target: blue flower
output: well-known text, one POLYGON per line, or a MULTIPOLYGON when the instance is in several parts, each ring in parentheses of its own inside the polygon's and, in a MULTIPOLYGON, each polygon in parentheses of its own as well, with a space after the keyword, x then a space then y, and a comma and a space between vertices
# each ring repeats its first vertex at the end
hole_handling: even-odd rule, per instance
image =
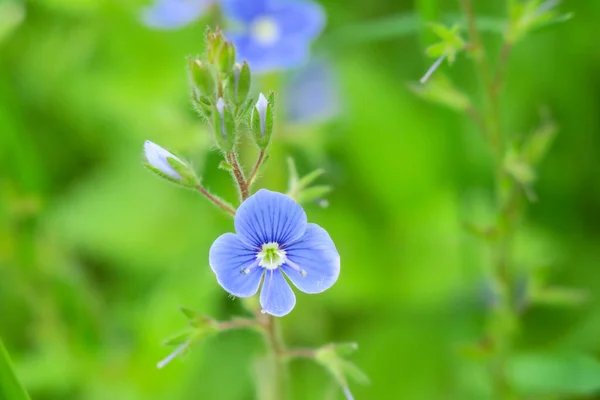
POLYGON ((255 72, 264 72, 274 70, 285 69, 303 64, 308 59, 310 43, 321 33, 325 23, 325 13, 321 6, 311 1, 300 0, 222 0, 223 13, 228 19, 232 19, 240 25, 240 29, 227 32, 228 39, 233 41, 237 48, 238 59, 247 61, 255 72))
POLYGON ((149 27, 157 29, 176 29, 184 26, 192 22, 200 17, 213 2, 214 4, 216 0, 156 0, 153 4, 147 7, 142 10, 142 21, 149 27))
POLYGON ((227 233, 218 238, 210 248, 209 261, 220 285, 229 293, 238 297, 249 297, 256 294, 262 281, 260 300, 264 312, 279 317, 289 313, 295 305, 295 296, 286 278, 290 281, 301 291, 312 294, 322 292, 332 286, 338 278, 340 269, 340 257, 332 240, 327 232, 318 225, 307 223, 307 218, 303 208, 291 198, 283 194, 262 189, 242 203, 236 213, 234 224, 237 234, 227 233))

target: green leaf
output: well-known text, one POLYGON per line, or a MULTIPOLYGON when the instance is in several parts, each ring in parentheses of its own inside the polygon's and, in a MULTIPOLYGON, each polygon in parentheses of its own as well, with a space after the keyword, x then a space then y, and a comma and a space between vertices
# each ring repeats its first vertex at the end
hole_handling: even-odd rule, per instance
POLYGON ((189 329, 187 330, 182 332, 174 335, 163 342, 164 347, 165 346, 176 346, 184 343, 188 341, 193 331, 193 330, 189 329))
POLYGON ((315 180, 325 172, 323 169, 318 169, 306 175, 302 178, 299 180, 298 185, 303 188, 304 188, 310 185, 315 180))
POLYGON ((558 126, 548 116, 543 116, 543 121, 539 128, 532 133, 523 144, 521 151, 522 158, 532 165, 536 165, 544 158, 552 144, 558 132, 558 126))
POLYGON ((429 57, 436 58, 441 57, 445 52, 446 48, 446 44, 442 42, 440 42, 430 46, 426 49, 426 53, 429 57))
POLYGON ((354 343, 334 344, 336 343, 324 346, 317 350, 315 360, 327 369, 342 387, 348 387, 347 377, 361 384, 369 384, 369 380, 365 373, 361 370, 353 363, 345 359, 344 356, 356 350, 358 346, 354 343))
POLYGON ((349 361, 342 361, 342 368, 346 376, 350 378, 356 382, 362 385, 367 385, 371 383, 367 375, 359 368, 353 363, 349 361))
POLYGON ((536 177, 535 171, 533 169, 530 164, 523 160, 520 155, 516 149, 510 149, 505 156, 504 165, 505 170, 518 182, 522 185, 525 186, 529 185, 535 181, 536 177))
POLYGON ((311 202, 317 200, 321 198, 332 191, 331 186, 325 185, 317 185, 319 186, 314 186, 297 191, 295 198, 298 203, 303 204, 311 202))
POLYGON ((471 108, 471 103, 469 97, 457 88, 454 85, 451 80, 441 74, 436 74, 425 83, 427 84, 411 85, 410 88, 414 93, 424 99, 449 108, 453 110, 461 112, 471 108))
POLYGON ((358 350, 358 344, 354 342, 350 342, 346 343, 339 343, 333 344, 336 354, 342 357, 346 357, 352 354, 358 350))
POLYGON ((511 360, 507 372, 508 378, 511 384, 520 394, 530 396, 551 396, 555 398, 559 396, 580 396, 591 395, 600 390, 600 362, 591 356, 580 353, 533 353, 517 355, 511 360))
POLYGON ((506 38, 507 41, 514 44, 520 40, 528 34, 550 26, 570 20, 574 14, 570 13, 562 14, 555 9, 562 2, 559 0, 548 0, 544 1, 538 0, 530 0, 526 1, 515 1, 511 2, 509 14, 510 14, 510 23, 506 38))
POLYGON ((430 28, 442 41, 429 47, 425 52, 431 57, 438 58, 445 55, 449 64, 452 64, 455 60, 456 54, 464 49, 466 43, 459 34, 460 26, 456 24, 450 28, 438 23, 430 23, 430 28))
POLYGON ((29 400, 29 397, 18 380, 14 371, 9 355, 0 339, 0 399, 5 400, 29 400))
POLYGON ((180 311, 189 319, 194 319, 197 317, 197 313, 192 310, 185 307, 180 307, 180 311))

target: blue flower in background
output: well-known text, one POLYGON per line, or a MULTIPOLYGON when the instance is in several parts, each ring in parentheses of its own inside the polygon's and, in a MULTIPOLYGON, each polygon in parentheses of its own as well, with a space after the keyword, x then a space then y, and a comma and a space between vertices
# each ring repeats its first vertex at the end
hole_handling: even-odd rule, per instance
POLYGON ((292 310, 295 304, 295 296, 286 278, 300 290, 309 294, 319 293, 331 287, 337 280, 340 270, 340 257, 332 240, 326 231, 318 225, 307 223, 307 218, 303 208, 287 195, 262 189, 242 203, 236 213, 234 222, 236 234, 227 233, 217 238, 211 247, 209 257, 209 263, 220 285, 231 294, 238 297, 249 297, 256 294, 262 281, 260 300, 264 312, 276 316, 284 316, 292 310))
POLYGON ((199 18, 207 9, 211 5, 217 0, 155 0, 153 4, 147 7, 142 10, 142 20, 149 27, 157 29, 176 29, 184 26, 199 18))
POLYGON ((311 1, 292 0, 223 0, 222 4, 224 15, 237 23, 239 29, 226 31, 228 39, 233 41, 237 48, 238 59, 247 61, 255 72, 263 72, 288 68, 300 65, 307 61, 311 42, 322 32, 325 22, 325 13, 321 6, 311 1))
POLYGON ((281 102, 286 110, 286 116, 289 121, 293 123, 311 123, 327 121, 332 119, 341 113, 342 106, 342 102, 339 88, 336 81, 332 67, 329 63, 322 59, 312 61, 294 73, 289 80, 283 90, 284 101, 281 102))

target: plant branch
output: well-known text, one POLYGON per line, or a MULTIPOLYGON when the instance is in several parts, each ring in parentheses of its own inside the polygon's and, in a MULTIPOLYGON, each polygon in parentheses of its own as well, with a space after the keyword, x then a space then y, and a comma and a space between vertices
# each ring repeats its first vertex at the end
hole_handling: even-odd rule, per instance
POLYGON ((508 65, 508 61, 512 50, 512 45, 509 41, 505 40, 501 48, 496 71, 493 81, 492 86, 493 91, 492 93, 495 98, 499 98, 501 88, 503 83, 504 76, 508 65))
POLYGON ((235 152, 227 153, 226 158, 232 167, 232 171, 233 175, 238 187, 242 201, 243 201, 249 197, 248 186, 247 186, 243 171, 240 165, 235 152))
POLYGON ((257 174, 261 166, 265 160, 265 150, 261 149, 259 154, 255 165, 247 181, 247 186, 249 191, 253 184, 257 174))
POLYGON ((203 187, 203 186, 199 185, 195 187, 198 191, 213 203, 226 212, 233 216, 235 216, 236 211, 231 207, 225 203, 220 199, 209 192, 203 187))
POLYGON ((495 229, 497 237, 493 245, 493 273, 498 291, 498 303, 491 311, 489 323, 489 335, 492 342, 493 355, 490 366, 490 372, 494 399, 513 399, 513 393, 506 376, 506 367, 512 348, 516 316, 511 300, 510 256, 512 239, 518 217, 519 194, 515 184, 504 168, 505 139, 502 130, 499 100, 499 93, 511 47, 508 41, 503 45, 495 75, 492 74, 476 24, 471 0, 459 0, 467 18, 469 34, 476 70, 481 80, 486 97, 487 106, 484 119, 473 109, 467 110, 467 114, 473 118, 488 140, 495 159, 495 179, 498 207, 498 217, 495 229))
POLYGON ((470 46, 475 61, 476 71, 483 85, 489 104, 486 127, 484 132, 489 141, 495 156, 497 166, 502 165, 503 147, 503 143, 497 98, 494 88, 494 81, 491 73, 491 69, 487 59, 481 38, 476 25, 475 15, 472 8, 471 0, 460 0, 460 3, 466 16, 469 34, 470 46))

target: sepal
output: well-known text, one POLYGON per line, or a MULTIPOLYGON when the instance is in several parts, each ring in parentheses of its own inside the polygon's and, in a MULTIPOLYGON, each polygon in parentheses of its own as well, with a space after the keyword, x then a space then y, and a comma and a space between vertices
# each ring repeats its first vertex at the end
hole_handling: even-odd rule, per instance
POLYGON ((261 150, 265 150, 269 144, 273 130, 273 114, 274 93, 271 92, 268 99, 261 93, 257 102, 250 114, 250 126, 253 139, 256 144, 261 150))
POLYGON ((163 148, 152 142, 146 141, 144 144, 144 156, 147 162, 143 164, 147 169, 164 179, 184 187, 195 188, 199 183, 199 179, 190 165, 163 148))
POLYGON ((237 128, 231 109, 222 98, 220 98, 214 108, 213 117, 213 127, 215 140, 219 148, 225 153, 231 152, 235 148, 237 137, 237 128))
POLYGON ((232 72, 228 89, 229 100, 238 107, 243 106, 248 97, 251 86, 251 75, 250 68, 247 62, 245 60, 243 64, 235 64, 232 72))

